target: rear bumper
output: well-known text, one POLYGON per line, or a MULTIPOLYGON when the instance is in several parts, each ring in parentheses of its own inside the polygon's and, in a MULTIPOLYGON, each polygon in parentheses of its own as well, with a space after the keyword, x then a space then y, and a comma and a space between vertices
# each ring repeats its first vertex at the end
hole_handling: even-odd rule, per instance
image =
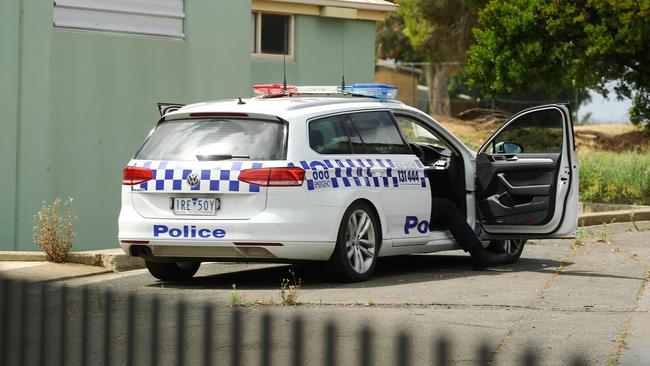
POLYGON ((126 253, 131 255, 131 246, 136 245, 149 247, 153 258, 189 258, 211 260, 227 259, 244 261, 261 259, 283 261, 281 260, 298 261, 303 260, 324 261, 329 259, 335 247, 341 209, 333 207, 319 207, 318 213, 305 210, 295 210, 265 211, 248 220, 207 220, 152 219, 142 217, 128 205, 123 205, 119 218, 119 234, 120 246, 126 253), (126 243, 122 241, 135 241, 143 243, 126 243))

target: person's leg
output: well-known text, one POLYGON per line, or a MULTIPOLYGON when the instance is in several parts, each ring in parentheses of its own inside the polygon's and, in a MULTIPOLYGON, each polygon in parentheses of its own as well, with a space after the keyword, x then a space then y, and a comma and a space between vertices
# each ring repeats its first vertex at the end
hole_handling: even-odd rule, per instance
POLYGON ((442 198, 432 197, 432 208, 430 225, 440 224, 449 230, 452 235, 461 248, 467 252, 482 245, 479 239, 472 228, 467 223, 465 219, 458 209, 456 205, 450 200, 442 198))
POLYGON ((448 229, 460 247, 471 255, 474 269, 480 270, 490 266, 496 266, 505 263, 507 259, 507 255, 488 252, 483 247, 478 237, 474 231, 469 225, 454 203, 448 199, 432 197, 432 207, 430 223, 430 228, 439 224, 448 229))

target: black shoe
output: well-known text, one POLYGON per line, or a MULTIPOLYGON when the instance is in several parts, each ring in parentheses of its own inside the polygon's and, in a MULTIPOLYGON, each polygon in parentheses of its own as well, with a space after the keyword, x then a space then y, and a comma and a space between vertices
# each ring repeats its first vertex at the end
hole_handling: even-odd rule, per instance
POLYGON ((483 270, 488 267, 492 267, 501 265, 506 264, 509 258, 508 254, 504 253, 496 253, 488 251, 481 247, 480 248, 470 251, 471 256, 474 270, 483 270))

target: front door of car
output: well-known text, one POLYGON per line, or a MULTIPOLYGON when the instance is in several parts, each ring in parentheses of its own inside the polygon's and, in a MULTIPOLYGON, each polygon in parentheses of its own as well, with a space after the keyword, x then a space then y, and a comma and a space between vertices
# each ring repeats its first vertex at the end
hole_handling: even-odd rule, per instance
POLYGON ((525 110, 512 117, 478 150, 476 164, 476 192, 477 212, 481 229, 481 233, 484 238, 553 238, 573 237, 577 231, 578 213, 578 162, 575 150, 570 112, 565 105, 546 105, 525 110))
POLYGON ((386 222, 386 231, 395 246, 403 245, 422 244, 426 243, 429 236, 428 217, 430 213, 430 200, 428 184, 424 172, 424 167, 404 140, 398 128, 397 122, 389 111, 369 111, 347 114, 340 117, 349 124, 352 142, 355 151, 363 149, 367 157, 363 161, 363 171, 367 171, 367 175, 364 179, 366 185, 378 191, 386 222))

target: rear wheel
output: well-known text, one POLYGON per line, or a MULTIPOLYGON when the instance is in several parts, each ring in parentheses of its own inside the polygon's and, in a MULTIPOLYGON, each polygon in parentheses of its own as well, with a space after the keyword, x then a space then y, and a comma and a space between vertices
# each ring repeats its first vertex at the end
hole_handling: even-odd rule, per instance
POLYGON ((504 253, 508 254, 508 259, 506 263, 507 264, 515 263, 520 257, 523 251, 524 246, 527 240, 524 239, 505 239, 501 240, 492 240, 486 249, 493 252, 498 253, 504 253))
POLYGON ((381 233, 379 221, 375 212, 370 205, 364 202, 356 202, 349 207, 344 214, 339 228, 336 247, 330 262, 336 276, 341 280, 347 282, 358 282, 367 280, 371 275, 376 265, 381 238, 381 233))
POLYGON ((165 281, 177 281, 188 280, 193 277, 200 267, 201 262, 161 262, 145 261, 147 268, 151 275, 158 279, 165 281))

